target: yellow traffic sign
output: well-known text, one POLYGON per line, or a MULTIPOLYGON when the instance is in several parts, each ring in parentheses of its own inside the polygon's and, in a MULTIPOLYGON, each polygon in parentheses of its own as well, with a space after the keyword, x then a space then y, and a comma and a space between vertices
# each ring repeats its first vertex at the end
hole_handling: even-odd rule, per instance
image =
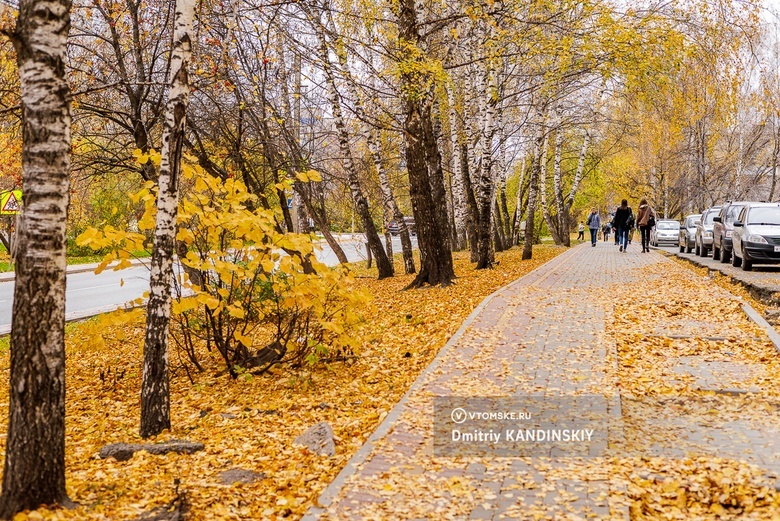
POLYGON ((22 190, 13 190, 0 193, 0 215, 11 215, 19 213, 21 211, 22 195, 22 190))

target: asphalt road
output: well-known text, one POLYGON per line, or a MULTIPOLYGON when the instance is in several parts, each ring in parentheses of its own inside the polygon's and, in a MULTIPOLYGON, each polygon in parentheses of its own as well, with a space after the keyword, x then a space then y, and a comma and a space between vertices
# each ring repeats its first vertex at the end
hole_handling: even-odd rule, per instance
MULTIPOLYGON (((75 320, 111 311, 124 306, 143 295, 149 288, 149 272, 145 266, 136 266, 118 271, 106 270, 96 276, 92 271, 79 273, 69 273, 67 277, 66 304, 66 320, 75 320)), ((14 282, 12 281, 0 282, 0 334, 10 331, 12 312, 14 282)), ((342 240, 341 244, 349 261, 356 262, 366 259, 365 246, 360 240, 342 240)), ((338 264, 338 260, 329 246, 323 242, 317 254, 318 259, 327 265, 334 266, 338 264)), ((395 237, 393 241, 393 249, 396 253, 401 251, 400 238, 395 237)), ((413 244, 416 248, 416 237, 413 237, 413 244)))

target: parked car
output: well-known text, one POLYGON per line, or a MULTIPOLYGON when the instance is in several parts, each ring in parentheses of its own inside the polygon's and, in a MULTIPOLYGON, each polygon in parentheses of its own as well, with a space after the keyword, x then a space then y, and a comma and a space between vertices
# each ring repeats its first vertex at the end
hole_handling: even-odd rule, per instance
POLYGON ((743 208, 734 223, 732 239, 733 248, 732 265, 736 267, 741 266, 746 271, 750 271, 754 264, 780 264, 780 203, 748 203, 743 208))
POLYGON ((678 244, 680 248, 680 252, 691 253, 691 252, 695 245, 696 223, 701 219, 701 214, 693 214, 686 216, 679 231, 678 244))
POLYGON ((721 206, 714 206, 704 211, 700 219, 697 223, 697 226, 695 238, 695 252, 697 256, 707 257, 712 246, 712 233, 714 221, 714 217, 718 215, 721 209, 721 206))
POLYGON ((674 244, 678 242, 679 238, 680 224, 678 221, 670 219, 659 219, 651 230, 650 237, 650 244, 654 246, 658 246, 663 243, 674 244))
POLYGON ((749 202, 726 202, 722 207, 720 213, 714 217, 713 232, 713 260, 719 260, 724 263, 729 262, 732 254, 732 244, 733 224, 742 209, 749 202))
MULTIPOLYGON (((409 231, 409 234, 413 236, 416 235, 416 224, 414 218, 409 216, 403 218, 409 231)), ((395 221, 391 221, 388 225, 388 230, 392 236, 396 236, 400 234, 400 229, 398 223, 395 221)))

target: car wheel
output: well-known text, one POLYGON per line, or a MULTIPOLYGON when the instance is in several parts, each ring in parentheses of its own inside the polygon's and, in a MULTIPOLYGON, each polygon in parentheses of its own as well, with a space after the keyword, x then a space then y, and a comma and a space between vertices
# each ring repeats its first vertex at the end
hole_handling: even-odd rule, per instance
POLYGON ((736 252, 732 252, 732 256, 731 263, 733 267, 740 267, 742 263, 742 261, 736 254, 736 252))
POLYGON ((730 261, 731 253, 727 251, 724 249, 722 249, 720 255, 720 261, 723 263, 727 263, 730 261))
POLYGON ((686 246, 680 245, 679 248, 680 249, 680 253, 684 253, 686 248, 684 247, 686 246))
POLYGON ((743 271, 751 271, 753 266, 753 262, 749 260, 743 258, 742 263, 742 267, 743 271))
POLYGON ((688 246, 686 246, 686 252, 687 254, 691 254, 692 250, 692 247, 688 246))
POLYGON ((709 249, 705 247, 702 245, 701 249, 700 247, 701 253, 701 257, 705 258, 707 257, 709 253, 709 249))
POLYGON ((713 247, 712 256, 713 256, 713 260, 720 260, 721 252, 721 250, 722 249, 713 247))
POLYGON ((700 248, 698 244, 699 243, 696 243, 695 248, 695 255, 697 256, 701 256, 700 252, 700 248))

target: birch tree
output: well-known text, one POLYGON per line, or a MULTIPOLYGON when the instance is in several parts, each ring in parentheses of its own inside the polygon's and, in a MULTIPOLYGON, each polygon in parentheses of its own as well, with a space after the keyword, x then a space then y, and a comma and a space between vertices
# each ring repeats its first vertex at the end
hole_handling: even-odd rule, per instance
POLYGON ((65 479, 65 355, 64 332, 66 276, 66 228, 69 193, 71 145, 71 113, 68 84, 65 77, 66 43, 70 27, 70 0, 21 0, 15 29, 4 28, 3 32, 14 42, 20 78, 23 131, 22 159, 24 204, 17 232, 16 251, 16 277, 10 345, 10 386, 9 418, 0 506, 0 517, 9 518, 20 511, 67 502, 65 479))
POLYGON ((158 181, 156 226, 151 263, 150 287, 144 347, 144 361, 142 377, 140 434, 144 438, 155 435, 170 427, 170 407, 168 361, 168 336, 171 306, 171 286, 173 279, 173 257, 175 245, 178 197, 181 173, 181 160, 186 122, 186 113, 189 100, 189 72, 195 0, 177 0, 174 18, 174 33, 170 69, 170 88, 166 108, 161 151, 162 156, 158 181))
POLYGON ((393 268, 382 245, 368 207, 368 203, 361 186, 350 148, 349 135, 343 114, 333 66, 330 61, 328 44, 324 32, 323 22, 319 10, 315 11, 306 5, 302 4, 309 17, 317 37, 320 62, 325 78, 327 90, 338 138, 339 147, 341 151, 343 164, 348 177, 349 186, 356 212, 359 216, 368 245, 377 263, 378 273, 378 278, 382 279, 393 275, 393 268))

